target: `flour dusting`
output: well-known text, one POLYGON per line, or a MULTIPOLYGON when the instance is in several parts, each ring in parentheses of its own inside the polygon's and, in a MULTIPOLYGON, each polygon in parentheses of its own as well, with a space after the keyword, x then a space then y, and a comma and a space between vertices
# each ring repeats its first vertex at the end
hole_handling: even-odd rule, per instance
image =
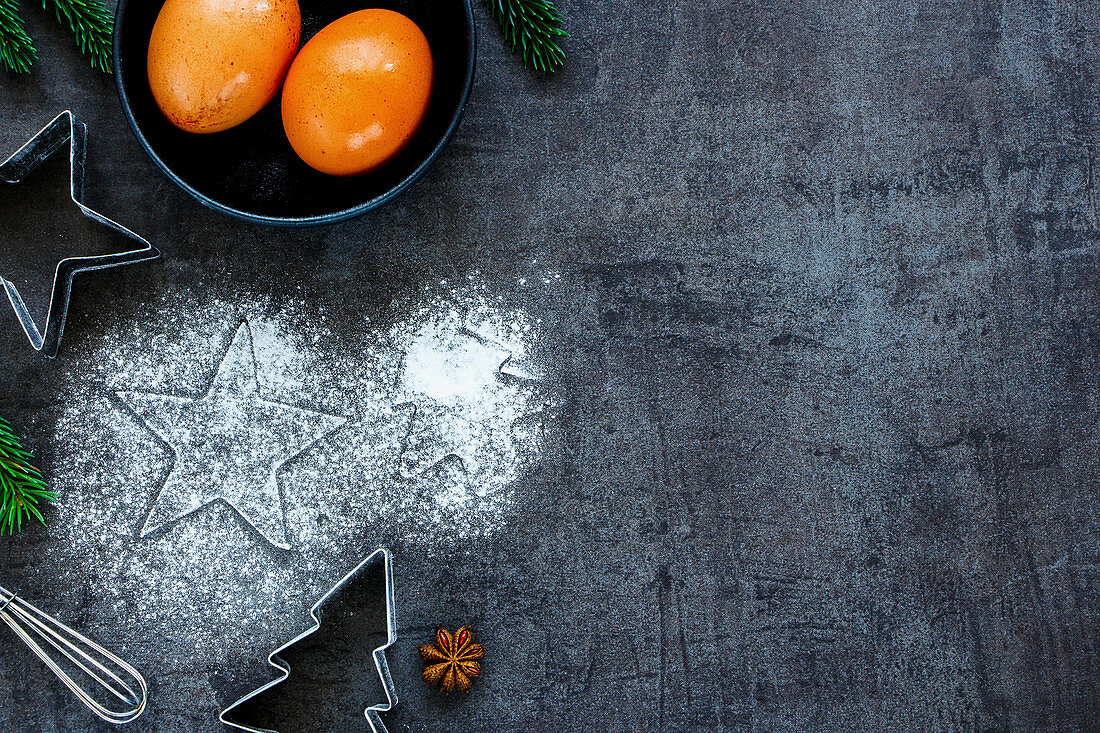
MULTIPOLYGON (((243 294, 233 301, 175 295, 156 306, 152 317, 121 332, 96 337, 74 360, 63 387, 64 406, 54 442, 58 449, 49 473, 63 500, 48 530, 59 537, 56 564, 94 562, 108 599, 125 617, 162 626, 213 660, 237 645, 260 657, 275 627, 298 628, 292 617, 346 569, 347 558, 362 556, 379 545, 419 546, 425 552, 450 554, 503 529, 521 501, 517 480, 538 456, 547 401, 537 368, 527 362, 539 325, 471 287, 455 288, 381 329, 366 324, 353 344, 308 316, 306 300, 274 307, 268 298, 243 294), (220 401, 191 413, 210 391, 243 327, 249 330, 259 407, 218 413, 220 401), (282 513, 287 551, 275 549, 262 522, 248 521, 233 506, 253 500, 253 514, 282 513), (260 471, 257 461, 275 456, 277 493, 243 500, 260 471), (304 437, 279 444, 266 422, 276 409, 304 437), (149 522, 165 487, 177 491, 173 505, 149 522), (194 432, 206 424, 219 426, 209 446, 194 432), (205 456, 185 467, 180 452, 205 456), (209 618, 234 620, 225 627, 210 623, 209 618), (211 486, 200 490, 205 472, 211 486)), ((235 365, 239 387, 248 391, 248 370, 235 365)))

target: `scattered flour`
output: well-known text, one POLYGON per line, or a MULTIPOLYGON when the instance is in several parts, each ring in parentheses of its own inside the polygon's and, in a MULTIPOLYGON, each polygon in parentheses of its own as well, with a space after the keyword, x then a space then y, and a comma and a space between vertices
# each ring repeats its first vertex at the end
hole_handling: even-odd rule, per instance
MULTIPOLYGON (((207 294, 167 297, 147 320, 94 337, 73 354, 59 391, 63 410, 53 443, 58 449, 47 470, 62 499, 47 529, 54 537, 53 572, 67 568, 103 583, 96 602, 110 607, 96 617, 125 618, 142 627, 138 638, 166 637, 188 646, 186 659, 261 658, 264 649, 299 627, 301 610, 358 559, 381 544, 449 555, 504 528, 519 502, 517 480, 539 454, 548 399, 528 351, 538 337, 538 323, 471 288, 454 288, 391 325, 349 337, 308 316, 307 301, 273 307, 268 298, 243 295, 234 302, 211 300, 207 294), (279 550, 225 502, 204 497, 182 517, 174 510, 141 535, 161 491, 180 479, 181 465, 168 441, 151 428, 164 405, 191 404, 207 395, 243 322, 249 327, 258 398, 287 407, 293 417, 307 412, 334 418, 304 450, 285 456, 275 475, 289 550, 279 550), (144 419, 133 407, 138 393, 163 396, 144 400, 144 419)), ((240 497, 248 471, 231 471, 237 434, 226 428, 207 455, 209 475, 222 481, 213 494, 240 497)), ((268 414, 224 417, 241 425, 268 414)))

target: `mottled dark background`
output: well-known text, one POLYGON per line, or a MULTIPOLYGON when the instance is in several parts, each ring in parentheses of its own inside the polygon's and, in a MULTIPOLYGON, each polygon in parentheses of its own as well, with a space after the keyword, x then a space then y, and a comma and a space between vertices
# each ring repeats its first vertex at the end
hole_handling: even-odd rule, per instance
MULTIPOLYGON (((89 200, 155 241, 166 253, 160 262, 81 278, 60 358, 51 363, 31 353, 10 314, 0 314, 0 413, 21 427, 49 470, 55 380, 96 331, 148 318, 145 306, 164 290, 209 288, 227 298, 238 286, 273 294, 308 292, 352 332, 396 299, 474 271, 503 289, 534 261, 563 273, 555 297, 533 298, 524 306, 550 325, 538 347, 559 407, 538 468, 522 478, 526 503, 508 531, 450 558, 396 544, 401 639, 392 658, 402 703, 387 719, 393 731, 1096 730, 1100 725, 1100 438, 1100 224, 1094 168, 1100 124, 1100 4, 1081 2, 809 2, 563 3, 569 31, 567 68, 550 79, 522 71, 479 6, 480 62, 472 99, 456 138, 429 175, 392 205, 354 221, 323 229, 287 232, 246 225, 209 212, 172 187, 143 156, 122 119, 111 80, 87 71, 66 36, 31 2, 23 3, 43 58, 29 79, 0 78, 0 151, 10 151, 62 108, 72 108, 90 125, 89 200), (443 703, 420 685, 414 650, 436 623, 473 622, 491 654, 487 675, 468 698, 443 703)), ((0 647, 4 728, 21 731, 94 730, 87 717, 9 637, 0 647)), ((3 579, 71 622, 86 625, 95 587, 69 588, 42 569, 50 550, 44 531, 33 529, 3 545, 3 579)), ((158 639, 132 639, 117 637, 150 676, 155 695, 140 730, 218 730, 214 703, 178 692, 225 671, 195 668, 192 680, 157 680, 158 639)))

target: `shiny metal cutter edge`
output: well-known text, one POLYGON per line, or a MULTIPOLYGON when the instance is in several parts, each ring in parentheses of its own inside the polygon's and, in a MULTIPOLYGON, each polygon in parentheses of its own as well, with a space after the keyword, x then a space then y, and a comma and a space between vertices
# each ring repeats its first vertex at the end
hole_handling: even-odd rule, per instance
POLYGON ((373 659, 387 698, 387 702, 367 707, 364 712, 373 733, 388 733, 379 714, 390 710, 399 702, 385 655, 386 650, 396 642, 396 618, 394 606, 394 589, 391 552, 385 548, 379 548, 363 560, 328 591, 308 611, 315 622, 313 626, 268 655, 268 663, 280 671, 279 677, 235 701, 220 713, 219 720, 228 726, 252 733, 278 733, 267 729, 249 727, 230 720, 228 716, 237 707, 289 678, 291 666, 279 657, 280 653, 319 630, 322 624, 317 613, 327 600, 336 593, 364 568, 376 561, 381 555, 384 565, 384 574, 386 609, 386 642, 372 651, 373 659))
POLYGON ((39 330, 14 284, 0 276, 0 281, 27 337, 35 350, 50 358, 55 357, 63 334, 71 293, 73 276, 79 272, 97 270, 155 259, 160 256, 160 251, 136 233, 83 204, 87 138, 87 125, 76 119, 71 110, 64 110, 0 165, 0 181, 10 184, 16 184, 55 153, 68 141, 70 150, 70 197, 83 215, 135 241, 142 246, 132 250, 104 255, 69 257, 61 260, 56 267, 48 310, 43 330, 39 330))

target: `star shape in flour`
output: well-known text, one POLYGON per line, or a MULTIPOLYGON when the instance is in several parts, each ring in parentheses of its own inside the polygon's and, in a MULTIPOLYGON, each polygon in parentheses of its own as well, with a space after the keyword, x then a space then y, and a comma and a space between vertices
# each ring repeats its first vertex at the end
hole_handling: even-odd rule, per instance
POLYGON ((206 393, 197 398, 132 391, 116 393, 139 420, 169 446, 175 457, 174 465, 151 507, 140 533, 143 537, 216 501, 224 501, 269 542, 286 550, 289 546, 284 507, 277 476, 278 468, 345 423, 345 419, 261 398, 249 324, 242 322, 206 393))
MULTIPOLYGON (((399 473, 406 478, 414 478, 450 459, 457 458, 461 472, 470 475, 478 473, 482 453, 514 450, 511 437, 502 433, 501 420, 494 419, 513 410, 514 401, 508 398, 519 389, 518 382, 533 379, 529 374, 507 371, 515 357, 510 349, 485 335, 455 324, 428 323, 416 334, 405 355, 398 388, 399 402, 412 404, 413 410, 399 460, 399 473)), ((510 424, 518 416, 509 414, 503 423, 510 424)))

